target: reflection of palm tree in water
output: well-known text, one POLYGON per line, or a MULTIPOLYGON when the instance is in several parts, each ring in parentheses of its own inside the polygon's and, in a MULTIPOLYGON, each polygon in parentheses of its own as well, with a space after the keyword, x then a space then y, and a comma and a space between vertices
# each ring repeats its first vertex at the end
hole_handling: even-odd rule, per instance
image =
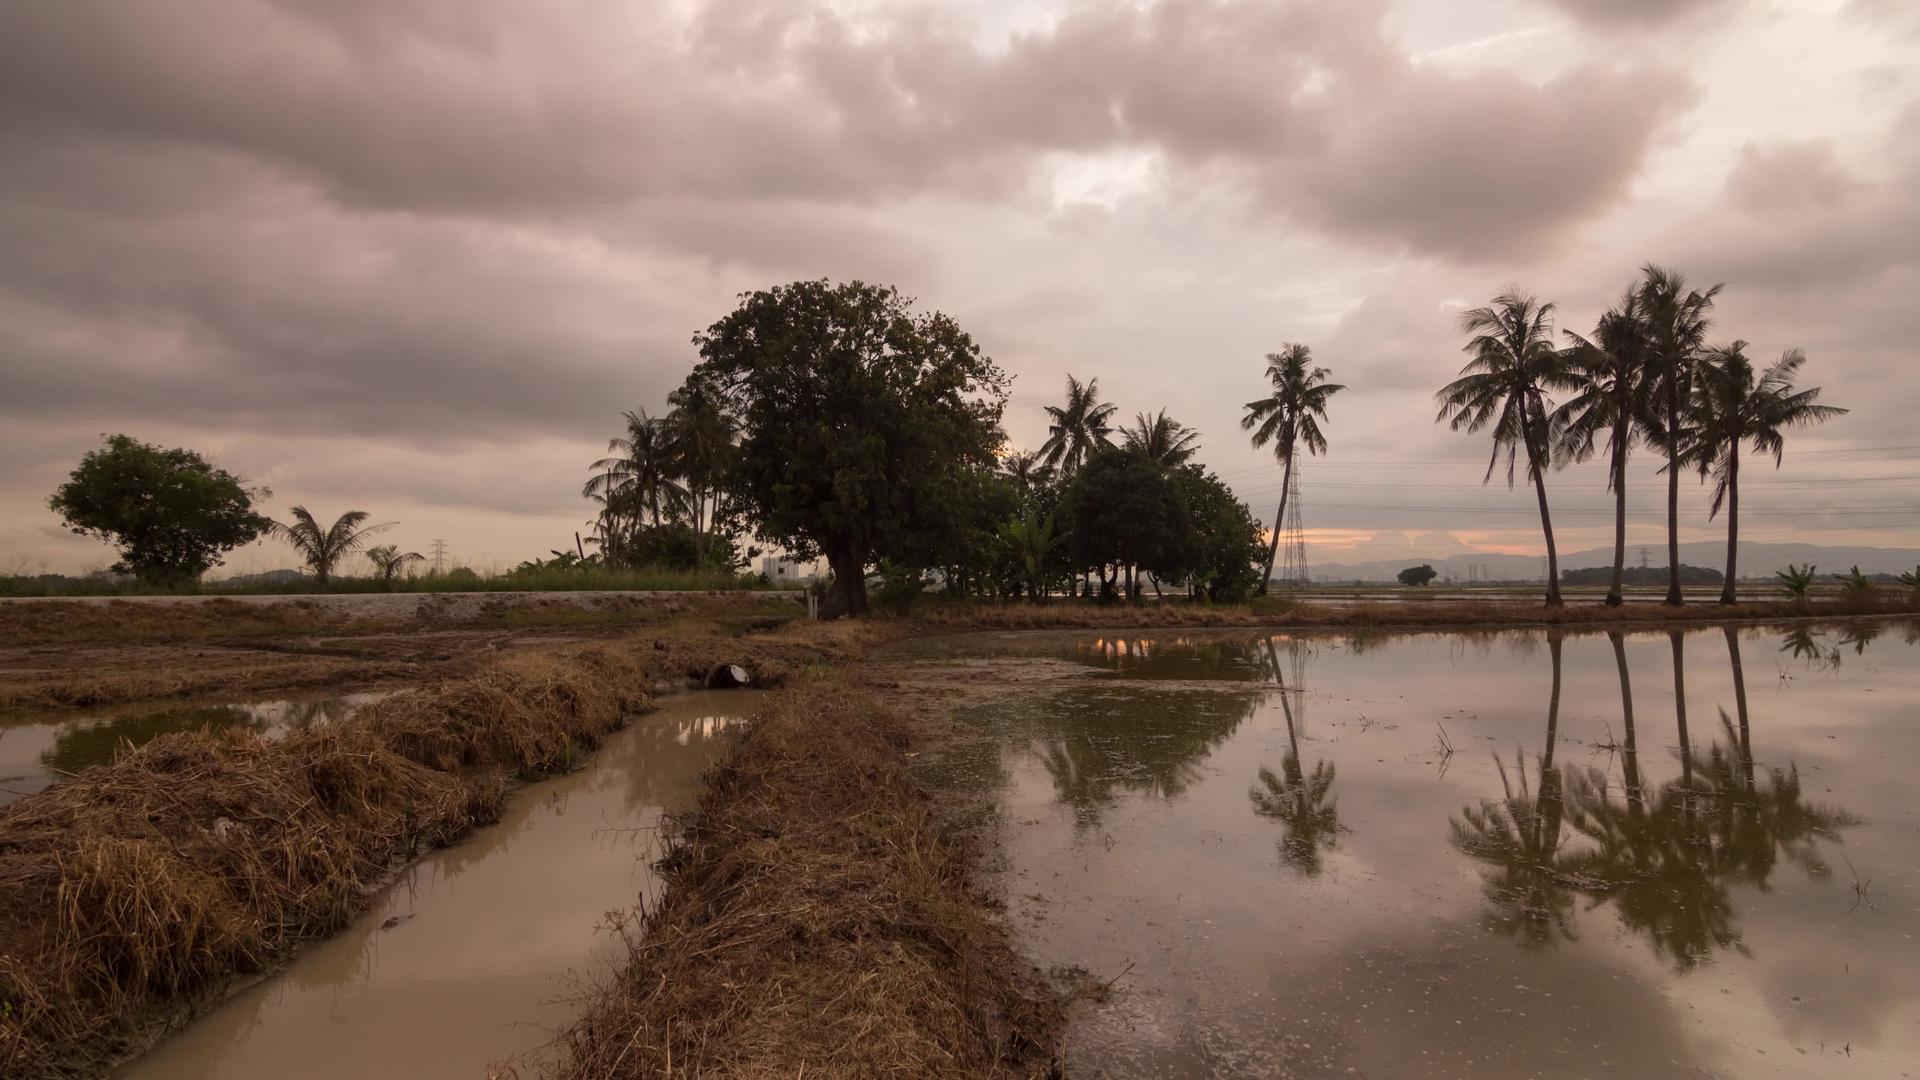
POLYGON ((1807 805, 1794 767, 1770 770, 1764 785, 1755 781, 1744 680, 1736 632, 1727 628, 1738 724, 1721 712, 1725 741, 1696 752, 1687 723, 1684 681, 1684 640, 1672 634, 1681 778, 1648 794, 1643 785, 1623 643, 1612 634, 1627 726, 1621 751, 1626 798, 1616 802, 1603 769, 1568 770, 1562 778, 1550 763, 1559 681, 1549 708, 1548 754, 1542 756, 1540 801, 1528 802, 1523 775, 1519 793, 1466 810, 1453 824, 1455 846, 1492 866, 1486 888, 1497 912, 1492 924, 1533 944, 1570 935, 1566 917, 1575 893, 1612 904, 1627 928, 1646 933, 1658 952, 1671 957, 1681 970, 1691 969, 1720 948, 1743 949, 1730 887, 1740 883, 1765 888, 1782 853, 1815 879, 1829 872, 1816 849, 1817 840, 1839 841, 1842 828, 1857 821, 1844 812, 1807 805), (1586 843, 1572 849, 1560 837, 1560 810, 1567 826, 1586 843), (1548 803, 1550 787, 1564 784, 1564 808, 1548 803))
POLYGON ((1538 760, 1539 788, 1537 796, 1528 791, 1523 756, 1516 755, 1517 790, 1497 757, 1505 798, 1464 808, 1460 817, 1450 821, 1454 846, 1491 866, 1484 887, 1492 908, 1490 925, 1531 945, 1547 943, 1558 937, 1573 938, 1570 918, 1575 892, 1561 851, 1563 798, 1561 773, 1554 763, 1562 684, 1562 635, 1550 632, 1548 639, 1552 673, 1544 751, 1538 760))
MULTIPOLYGON (((1309 777, 1303 768, 1298 734, 1304 720, 1304 653, 1299 642, 1289 642, 1293 674, 1292 685, 1283 684, 1279 695, 1287 727, 1290 747, 1283 757, 1281 774, 1264 767, 1258 770, 1259 785, 1248 791, 1256 813, 1282 821, 1283 832, 1279 847, 1283 861, 1311 877, 1323 869, 1322 850, 1336 847, 1340 830, 1336 801, 1331 793, 1337 770, 1331 762, 1318 761, 1309 777), (1291 697, 1302 694, 1302 722, 1297 722, 1291 697)), ((1281 665, 1271 637, 1265 643, 1275 681, 1280 682, 1281 665)))

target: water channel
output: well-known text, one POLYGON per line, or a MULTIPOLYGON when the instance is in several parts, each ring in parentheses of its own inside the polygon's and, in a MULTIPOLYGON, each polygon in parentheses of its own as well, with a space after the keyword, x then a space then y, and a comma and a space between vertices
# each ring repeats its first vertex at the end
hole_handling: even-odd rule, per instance
POLYGON ((663 814, 692 806, 705 769, 726 751, 733 728, 763 691, 728 691, 679 695, 611 737, 587 768, 514 793, 500 822, 417 862, 352 927, 301 955, 288 969, 238 994, 120 1071, 121 1080, 252 1080, 391 1076, 422 1080, 483 1077, 491 1065, 511 1063, 532 1076, 553 1033, 575 1015, 581 981, 607 975, 619 957, 604 917, 657 892, 658 830, 663 814))

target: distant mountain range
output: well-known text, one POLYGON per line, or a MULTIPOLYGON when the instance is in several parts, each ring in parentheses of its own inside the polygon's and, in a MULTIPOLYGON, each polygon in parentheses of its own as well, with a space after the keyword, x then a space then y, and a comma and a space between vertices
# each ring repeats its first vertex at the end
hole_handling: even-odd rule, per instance
MULTIPOLYGON (((1329 584, 1348 581, 1393 582, 1400 570, 1425 563, 1459 583, 1475 580, 1543 580, 1544 557, 1489 553, 1456 554, 1442 558, 1414 557, 1343 564, 1312 562, 1312 549, 1308 549, 1312 581, 1329 584)), ((1920 549, 1832 546, 1798 543, 1741 543, 1739 556, 1741 577, 1764 577, 1789 564, 1815 563, 1821 573, 1842 572, 1857 564, 1865 574, 1911 572, 1920 562, 1920 549)), ((1723 569, 1725 543, 1708 541, 1680 544, 1681 563, 1723 569)), ((1612 565, 1611 546, 1561 554, 1560 565, 1563 570, 1612 565)), ((1666 566, 1665 544, 1647 547, 1654 565, 1666 566)), ((1638 565, 1640 545, 1628 546, 1628 565, 1638 565)))

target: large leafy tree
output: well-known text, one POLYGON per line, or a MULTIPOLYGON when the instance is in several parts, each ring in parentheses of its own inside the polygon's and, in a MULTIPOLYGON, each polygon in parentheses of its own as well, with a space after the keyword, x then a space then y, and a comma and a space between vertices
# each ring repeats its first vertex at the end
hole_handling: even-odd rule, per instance
POLYGON ((1561 606, 1556 548, 1544 479, 1553 452, 1554 418, 1547 392, 1575 388, 1570 357, 1552 346, 1554 305, 1511 288, 1487 306, 1463 313, 1460 327, 1470 337, 1465 349, 1471 358, 1458 379, 1438 392, 1441 407, 1435 421, 1449 421, 1452 430, 1490 431, 1494 446, 1485 478, 1489 480, 1505 455, 1509 487, 1513 486, 1517 455, 1524 450, 1528 478, 1535 488, 1548 559, 1547 605, 1561 606))
POLYGON ((1821 388, 1795 389, 1795 377, 1807 360, 1799 349, 1787 351, 1779 361, 1758 374, 1745 352, 1748 342, 1738 341, 1712 352, 1694 379, 1691 408, 1695 438, 1681 458, 1714 480, 1710 517, 1727 510, 1728 532, 1727 564, 1721 602, 1732 605, 1736 600, 1739 478, 1742 443, 1749 443, 1755 453, 1772 455, 1777 468, 1784 454, 1785 432, 1787 428, 1811 426, 1844 414, 1848 410, 1817 403, 1821 388))
POLYGON ((1665 602, 1671 605, 1683 604, 1678 533, 1679 459, 1691 437, 1686 427, 1694 377, 1705 351, 1714 300, 1722 286, 1717 284, 1703 291, 1689 288, 1682 273, 1651 264, 1643 268, 1643 279, 1638 290, 1639 315, 1643 325, 1646 365, 1641 420, 1649 442, 1666 455, 1668 480, 1667 516, 1669 587, 1665 602))
POLYGON ((393 523, 365 525, 370 515, 365 511, 350 511, 339 516, 331 526, 325 527, 302 505, 289 508, 293 523, 270 522, 269 533, 293 547, 306 563, 320 585, 327 584, 340 559, 363 546, 373 536, 393 527, 393 523))
POLYGON ((1213 601, 1237 601, 1245 599, 1258 586, 1259 560, 1262 554, 1261 523, 1218 477, 1193 463, 1172 470, 1173 480, 1184 501, 1191 532, 1182 570, 1193 591, 1213 601))
POLYGON ((1325 382, 1330 371, 1313 365, 1309 346, 1287 342, 1280 353, 1266 354, 1266 372, 1272 392, 1267 397, 1245 404, 1241 428, 1251 432, 1252 446, 1259 448, 1271 444, 1276 458, 1283 466, 1281 494, 1265 560, 1265 571, 1256 589, 1256 595, 1265 595, 1271 577, 1292 481, 1296 452, 1303 447, 1311 454, 1323 454, 1328 446, 1318 424, 1326 420, 1327 401, 1345 387, 1325 382))
POLYGON ((114 542, 121 556, 113 569, 153 584, 193 580, 219 562, 224 553, 252 541, 269 528, 271 522, 254 510, 254 500, 271 495, 265 488, 254 489, 189 449, 165 449, 118 434, 106 437, 103 447, 87 453, 77 468, 49 499, 49 506, 74 533, 114 542))
POLYGON ((1045 406, 1049 421, 1049 435, 1039 450, 1045 464, 1064 475, 1075 472, 1098 451, 1113 446, 1111 420, 1118 406, 1099 401, 1097 378, 1082 384, 1068 374, 1066 401, 1062 406, 1045 406))
POLYGON ((1572 397, 1557 410, 1564 427, 1560 449, 1571 461, 1589 458, 1601 433, 1606 433, 1609 465, 1608 485, 1615 498, 1614 556, 1606 605, 1622 605, 1626 539, 1626 473, 1630 449, 1640 430, 1636 417, 1641 412, 1646 372, 1647 338, 1638 291, 1630 288, 1620 302, 1599 318, 1591 339, 1567 330, 1571 346, 1572 397))
POLYGON ((1139 453, 1160 464, 1171 467, 1185 464, 1197 453, 1199 433, 1170 417, 1164 408, 1152 417, 1145 413, 1138 413, 1133 424, 1121 430, 1123 444, 1126 449, 1139 453))
POLYGON ((1061 512, 1070 555, 1077 570, 1099 570, 1102 594, 1111 596, 1122 572, 1130 568, 1144 569, 1159 579, 1178 579, 1189 567, 1196 529, 1175 472, 1137 453, 1114 449, 1096 453, 1074 475, 1061 493, 1061 512))
POLYGON ((938 312, 919 312, 891 286, 820 281, 801 281, 743 295, 737 309, 694 338, 702 359, 689 381, 710 388, 741 433, 726 480, 729 494, 762 538, 805 558, 824 553, 835 575, 828 615, 862 614, 867 612, 866 567, 910 551, 944 520, 939 501, 972 470, 991 470, 1003 436, 999 426, 1009 380, 952 318, 938 312))

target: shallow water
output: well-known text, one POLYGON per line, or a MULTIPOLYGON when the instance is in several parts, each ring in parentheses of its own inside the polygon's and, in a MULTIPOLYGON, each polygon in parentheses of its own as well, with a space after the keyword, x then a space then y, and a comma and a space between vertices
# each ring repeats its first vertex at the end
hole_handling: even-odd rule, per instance
POLYGON ((49 786, 64 775, 113 760, 124 744, 140 745, 161 734, 181 731, 244 728, 271 734, 339 720, 358 707, 389 695, 394 691, 369 691, 344 694, 328 693, 292 697, 153 702, 82 711, 0 712, 0 805, 49 786))
POLYGON ((231 999, 120 1072, 122 1080, 271 1077, 286 1080, 373 1076, 478 1078, 491 1064, 518 1057, 526 1076, 540 1049, 575 1013, 576 977, 604 976, 619 953, 604 926, 607 912, 625 910, 657 889, 658 826, 663 813, 693 805, 703 771, 727 749, 730 729, 761 692, 733 691, 681 695, 612 736, 586 769, 528 787, 512 796, 500 822, 419 861, 355 925, 304 954, 287 970, 231 999))
POLYGON ((1049 656, 1086 665, 1089 676, 960 711, 988 737, 945 762, 944 775, 998 785, 1007 897, 1024 945, 1044 966, 1084 969, 1083 986, 1113 982, 1106 1001, 1079 1005, 1069 1031, 1068 1065, 1077 1075, 1894 1077, 1920 1073, 1920 827, 1911 780, 1920 756, 1920 627, 1882 624, 1863 630, 1590 634, 1551 644, 1543 634, 1384 637, 999 635, 933 647, 975 655, 1049 656))

